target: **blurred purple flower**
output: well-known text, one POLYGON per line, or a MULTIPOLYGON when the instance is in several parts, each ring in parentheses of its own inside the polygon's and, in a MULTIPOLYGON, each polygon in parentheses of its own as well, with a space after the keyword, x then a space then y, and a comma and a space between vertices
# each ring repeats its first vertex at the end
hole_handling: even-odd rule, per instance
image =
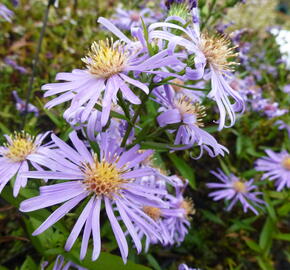
POLYGON ((157 13, 152 10, 148 8, 144 8, 140 11, 136 10, 127 10, 121 7, 121 6, 117 6, 115 14, 111 17, 111 22, 121 29, 126 30, 131 30, 132 27, 141 27, 142 25, 141 18, 142 18, 145 25, 155 22, 162 18, 162 13, 157 13))
POLYGON ((0 146, 0 193, 8 182, 16 175, 16 178, 13 189, 13 194, 15 198, 18 194, 21 187, 25 187, 27 183, 27 177, 22 175, 22 173, 29 171, 29 164, 40 171, 43 169, 39 166, 38 157, 39 159, 43 158, 43 154, 49 150, 49 146, 45 145, 41 145, 43 141, 49 132, 43 133, 45 134, 40 134, 33 138, 29 135, 23 132, 21 133, 16 133, 10 136, 5 135, 7 142, 4 146, 0 146))
POLYGON ((1 4, 0 5, 0 17, 1 17, 5 20, 9 22, 12 22, 12 17, 14 16, 14 12, 8 9, 5 5, 1 4))
POLYGON ((190 216, 195 212, 191 201, 183 197, 183 195, 187 182, 184 184, 182 180, 176 176, 166 177, 157 173, 150 177, 144 177, 138 180, 140 184, 146 190, 147 188, 152 189, 167 190, 166 184, 169 183, 175 190, 175 195, 167 194, 160 194, 159 198, 167 202, 167 207, 159 208, 148 205, 143 207, 143 211, 158 223, 161 229, 161 234, 160 232, 161 239, 156 238, 154 234, 146 232, 140 230, 138 234, 141 240, 146 235, 146 250, 148 250, 150 244, 156 244, 159 242, 164 246, 179 244, 183 241, 188 232, 188 228, 190 227, 190 216))
POLYGON ((257 187, 253 183, 254 180, 252 179, 248 181, 242 181, 231 173, 229 176, 225 175, 220 169, 216 172, 211 170, 211 173, 217 177, 223 183, 209 183, 206 185, 210 188, 214 188, 219 190, 209 193, 209 196, 212 197, 214 201, 225 199, 231 202, 225 210, 230 211, 239 200, 243 207, 243 211, 246 212, 250 208, 257 216, 258 212, 252 205, 252 204, 257 207, 262 207, 258 204, 264 204, 264 201, 256 197, 262 194, 261 192, 254 191, 257 187))
POLYGON ((290 95, 290 84, 286 85, 285 85, 283 89, 283 90, 285 93, 289 93, 290 95))
POLYGON ((18 65, 14 60, 8 57, 5 57, 4 62, 8 65, 12 67, 14 69, 18 71, 23 74, 27 74, 28 73, 27 69, 23 67, 18 65))
POLYGON ((279 130, 281 130, 285 129, 288 133, 288 137, 290 138, 290 125, 285 123, 285 122, 281 120, 277 120, 275 123, 275 125, 277 125, 279 130))
POLYGON ((272 118, 281 116, 289 112, 288 111, 287 109, 280 109, 278 108, 279 104, 276 102, 272 103, 269 99, 260 98, 257 100, 253 100, 252 105, 254 111, 259 111, 265 114, 268 118, 272 118))
POLYGON ((98 43, 94 42, 91 47, 91 51, 87 57, 82 59, 87 64, 87 70, 82 70, 76 69, 69 73, 58 73, 55 80, 63 80, 67 82, 47 84, 42 87, 42 90, 46 90, 45 97, 51 96, 57 94, 62 93, 60 96, 48 102, 45 107, 50 108, 61 103, 72 100, 71 105, 64 113, 64 117, 82 106, 86 106, 86 111, 84 117, 90 113, 100 98, 102 102, 101 126, 105 126, 109 118, 111 106, 112 103, 116 104, 118 90, 122 92, 124 98, 128 100, 130 103, 137 104, 141 103, 140 99, 131 91, 127 84, 132 85, 137 88, 148 94, 149 90, 147 85, 129 77, 127 73, 131 71, 138 72, 164 74, 164 72, 153 71, 154 69, 173 64, 178 64, 179 62, 176 57, 168 54, 167 50, 164 50, 151 57, 145 55, 140 48, 129 48, 134 44, 112 24, 104 18, 99 18, 99 22, 109 29, 115 34, 116 32, 123 37, 123 41, 127 42, 127 46, 121 42, 113 42, 112 40, 102 41, 98 43))
MULTIPOLYGON (((18 95, 17 91, 14 90, 12 93, 16 102, 16 108, 20 113, 24 113, 25 111, 26 104, 24 100, 21 99, 18 95)), ((28 105, 27 112, 30 113, 34 113, 36 117, 39 115, 39 111, 37 107, 30 103, 28 105)))
POLYGON ((212 136, 201 128, 204 126, 203 122, 203 118, 205 115, 204 107, 197 102, 193 101, 189 98, 185 96, 176 97, 172 92, 166 84, 164 87, 164 92, 162 92, 162 88, 159 88, 154 91, 154 95, 157 97, 156 101, 163 106, 161 109, 162 113, 156 118, 160 126, 163 127, 170 124, 176 124, 180 123, 181 125, 178 127, 174 143, 178 145, 179 144, 184 144, 186 148, 192 147, 196 144, 200 147, 201 151, 199 158, 203 154, 203 150, 207 151, 212 158, 218 155, 224 155, 224 152, 229 152, 226 148, 218 143, 213 136, 212 136))
POLYGON ((31 171, 22 175, 26 177, 36 178, 61 179, 66 181, 60 183, 41 187, 39 196, 23 201, 20 206, 21 211, 28 212, 62 203, 64 204, 51 214, 32 235, 38 235, 50 227, 83 201, 88 198, 86 205, 81 213, 68 238, 65 247, 68 252, 71 248, 84 227, 80 256, 81 260, 86 256, 89 239, 92 233, 93 241, 93 248, 92 259, 95 260, 99 257, 101 249, 100 226, 100 214, 102 201, 104 202, 105 210, 117 242, 124 262, 126 262, 129 250, 125 235, 118 220, 122 221, 132 238, 138 253, 141 252, 142 247, 140 239, 137 234, 137 229, 141 227, 148 234, 154 232, 157 238, 160 229, 157 223, 142 211, 144 204, 159 208, 167 204, 155 195, 166 194, 166 191, 155 188, 145 189, 135 182, 135 178, 153 175, 153 169, 149 167, 143 168, 138 165, 153 152, 149 150, 139 153, 139 146, 137 145, 125 152, 108 133, 102 133, 99 145, 100 151, 99 157, 87 148, 74 131, 69 136, 74 147, 70 146, 54 135, 52 135, 52 140, 59 149, 47 152, 45 158, 40 159, 49 171, 31 171))
POLYGON ((262 177, 262 180, 268 179, 272 181, 272 180, 276 180, 276 183, 277 191, 281 191, 284 187, 290 188, 290 154, 285 150, 279 153, 276 153, 271 150, 267 149, 269 150, 265 150, 265 151, 268 156, 269 157, 264 157, 257 160, 255 169, 258 171, 263 171, 265 172, 262 177))
MULTIPOLYGON (((58 256, 57 257, 55 263, 52 269, 53 270, 67 270, 71 269, 72 266, 74 268, 72 269, 81 270, 87 270, 89 269, 80 266, 70 261, 65 264, 64 257, 60 255, 58 256)), ((44 262, 41 266, 41 270, 45 270, 45 269, 48 264, 48 262, 44 262)))
POLYGON ((187 266, 187 265, 183 263, 184 264, 181 264, 179 265, 178 270, 201 270, 196 268, 191 268, 187 266))

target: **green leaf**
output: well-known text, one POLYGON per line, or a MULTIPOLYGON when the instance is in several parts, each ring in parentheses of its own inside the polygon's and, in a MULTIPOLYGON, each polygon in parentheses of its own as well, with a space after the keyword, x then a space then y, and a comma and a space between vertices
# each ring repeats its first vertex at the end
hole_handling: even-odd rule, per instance
POLYGON ((266 203, 266 207, 269 214, 269 215, 273 221, 276 221, 277 219, 277 217, 273 206, 267 191, 264 191, 263 195, 264 197, 264 199, 266 203))
POLYGON ((156 270, 162 270, 158 262, 151 254, 147 254, 146 257, 150 265, 156 270))
POLYGON ((79 250, 75 248, 68 253, 69 252, 62 252, 62 254, 67 260, 72 261, 77 264, 81 266, 85 267, 89 269, 98 269, 119 270, 149 270, 151 269, 142 265, 136 264, 130 261, 128 261, 125 265, 121 257, 104 252, 101 252, 100 256, 96 261, 92 261, 91 258, 91 250, 84 260, 82 261, 79 260, 79 250))
POLYGON ((37 270, 38 268, 34 261, 33 260, 30 256, 27 256, 25 260, 20 269, 21 270, 37 270))
POLYGON ((172 153, 168 155, 170 159, 173 163, 176 169, 180 172, 181 176, 187 179, 188 179, 190 185, 192 189, 196 189, 196 184, 194 171, 192 167, 183 159, 178 157, 175 153, 172 153))
POLYGON ((290 241, 290 233, 284 233, 286 234, 282 233, 277 233, 279 234, 275 234, 274 237, 276 239, 287 241, 290 241))
POLYGON ((259 245, 262 250, 263 250, 264 254, 268 254, 269 251, 272 243, 272 237, 275 229, 275 225, 272 220, 271 217, 267 217, 267 218, 262 229, 259 239, 259 245))
POLYGON ((274 270, 274 269, 270 262, 264 258, 262 257, 256 257, 259 265, 260 266, 262 270, 274 270))
POLYGON ((201 210, 202 214, 203 212, 204 217, 213 222, 221 225, 225 226, 225 224, 220 217, 209 211, 205 210, 201 210))
POLYGON ((254 251, 259 253, 263 252, 262 251, 260 247, 257 243, 250 239, 246 239, 245 241, 248 247, 254 251))

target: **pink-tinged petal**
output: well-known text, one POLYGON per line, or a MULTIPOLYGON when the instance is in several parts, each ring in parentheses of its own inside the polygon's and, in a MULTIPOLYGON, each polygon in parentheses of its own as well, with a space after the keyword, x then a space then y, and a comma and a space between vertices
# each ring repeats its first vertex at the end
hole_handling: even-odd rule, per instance
POLYGON ((140 240, 132 223, 126 212, 124 205, 121 201, 122 200, 116 200, 116 204, 121 217, 133 240, 135 245, 138 252, 139 254, 142 250, 142 245, 140 240))
POLYGON ((76 131, 72 131, 69 135, 70 140, 71 140, 74 145, 75 149, 77 149, 79 154, 82 156, 83 160, 83 162, 93 163, 93 160, 92 155, 88 150, 84 143, 78 137, 76 131))
POLYGON ((108 216, 111 226, 119 247, 123 261, 126 263, 128 255, 128 246, 124 233, 121 228, 113 212, 113 210, 110 202, 108 198, 106 197, 104 198, 105 202, 105 206, 106 212, 108 216))
POLYGON ((181 115, 178 109, 170 109, 160 114, 157 118, 157 120, 160 126, 162 127, 167 125, 170 124, 180 123, 181 121, 181 115))
POLYGON ((123 34, 117 27, 108 20, 103 17, 101 17, 98 19, 98 23, 102 24, 102 25, 115 35, 121 40, 122 40, 129 44, 130 43, 132 42, 128 37, 123 34))
POLYGON ((49 179, 68 180, 78 180, 83 179, 84 175, 82 173, 76 174, 78 173, 71 173, 73 174, 60 172, 46 171, 27 171, 29 172, 25 172, 21 173, 21 176, 26 177, 40 179, 45 178, 49 179))
POLYGON ((93 205, 94 199, 94 197, 92 197, 87 204, 83 210, 77 221, 74 226, 66 242, 65 249, 67 251, 69 251, 72 247, 80 233, 83 227, 89 216, 93 205))
POLYGON ((78 152, 76 151, 71 147, 59 138, 53 134, 52 133, 51 139, 52 137, 53 142, 60 148, 69 159, 76 163, 80 163, 79 164, 82 162, 82 158, 78 152))
POLYGON ((95 202, 92 219, 92 225, 93 243, 93 247, 92 260, 94 261, 99 257, 101 250, 101 246, 100 227, 100 215, 101 203, 102 199, 98 197, 97 197, 95 201, 95 202))
POLYGON ((65 203, 52 213, 38 228, 38 229, 33 232, 34 237, 35 236, 42 233, 43 232, 49 228, 58 221, 64 216, 72 209, 81 201, 88 195, 84 193, 83 193, 76 196, 65 203))
POLYGON ((21 173, 29 170, 29 167, 27 161, 23 161, 18 171, 18 174, 15 181, 13 189, 13 195, 14 197, 18 196, 20 189, 23 185, 23 182, 27 182, 27 178, 22 176, 21 173))
POLYGON ((137 87, 138 88, 139 88, 147 94, 149 93, 149 89, 145 84, 131 78, 124 74, 120 73, 119 76, 124 80, 130 84, 131 84, 137 87))
POLYGON ((33 211, 47 207, 58 204, 71 199, 78 196, 78 195, 85 194, 86 197, 88 193, 88 192, 83 189, 79 188, 73 188, 75 189, 70 188, 72 189, 64 189, 58 191, 58 192, 42 195, 41 193, 39 196, 33 197, 24 201, 20 204, 20 211, 24 212, 28 212, 33 211))

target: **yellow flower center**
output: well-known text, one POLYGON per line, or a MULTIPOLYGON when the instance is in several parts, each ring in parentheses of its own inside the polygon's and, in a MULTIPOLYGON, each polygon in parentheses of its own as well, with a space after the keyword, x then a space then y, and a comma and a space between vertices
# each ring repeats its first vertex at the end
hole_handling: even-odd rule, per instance
POLYGON ((161 209, 156 207, 148 206, 144 206, 143 209, 144 212, 150 217, 154 220, 157 221, 161 216, 161 209))
POLYGON ((204 126, 203 119, 206 115, 205 111, 205 107, 201 105, 197 101, 196 103, 192 103, 192 102, 188 97, 184 96, 180 98, 174 103, 179 110, 182 115, 186 114, 190 114, 195 116, 196 118, 196 125, 200 127, 202 127, 204 126))
POLYGON ((244 193, 247 191, 247 188, 244 182, 237 180, 239 181, 235 181, 233 184, 233 187, 237 192, 244 193))
POLYGON ((127 63, 128 54, 124 51, 124 47, 122 43, 118 42, 114 43, 112 39, 108 39, 105 41, 93 42, 91 46, 91 50, 85 58, 82 58, 82 60, 87 66, 91 74, 95 75, 99 78, 108 78, 113 75, 114 75, 123 71, 127 63))
POLYGON ((20 162, 25 160, 27 156, 33 153, 36 149, 36 147, 31 136, 23 132, 21 133, 16 133, 12 136, 11 137, 12 142, 5 145, 8 149, 8 151, 3 155, 8 158, 15 162, 20 162))
POLYGON ((199 46, 201 50, 205 56, 209 65, 213 67, 216 70, 221 72, 226 71, 233 71, 232 65, 237 65, 237 63, 232 61, 228 61, 229 58, 236 57, 238 54, 234 52, 235 47, 230 47, 231 45, 231 41, 227 38, 224 36, 219 36, 211 37, 206 34, 202 34, 201 37, 201 41, 199 45, 199 46))
POLYGON ((111 198, 115 195, 119 195, 119 193, 122 188, 122 184, 130 182, 130 180, 121 178, 121 176, 125 171, 117 168, 115 163, 109 163, 105 161, 99 162, 95 155, 93 164, 84 164, 83 171, 85 175, 84 183, 85 183, 87 189, 93 192, 97 195, 103 195, 111 198))
POLYGON ((283 167, 288 170, 290 170, 290 156, 285 158, 284 158, 282 162, 283 167))
POLYGON ((185 215, 187 218, 191 215, 194 215, 196 211, 195 210, 193 202, 191 199, 184 199, 181 203, 180 207, 184 209, 185 211, 185 215))

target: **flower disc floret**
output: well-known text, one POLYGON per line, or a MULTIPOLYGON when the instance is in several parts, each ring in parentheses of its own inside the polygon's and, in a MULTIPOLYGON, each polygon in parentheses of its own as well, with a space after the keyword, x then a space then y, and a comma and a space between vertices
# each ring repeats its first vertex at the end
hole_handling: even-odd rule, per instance
POLYGON ((94 192, 98 196, 102 195, 106 196, 110 198, 114 197, 114 195, 118 195, 122 184, 130 182, 128 179, 124 179, 120 176, 125 172, 117 168, 116 163, 111 163, 104 161, 99 162, 95 155, 93 164, 86 164, 83 169, 85 175, 84 182, 87 190, 94 192))
POLYGON ((233 188, 238 192, 243 193, 247 192, 247 188, 244 182, 243 182, 239 180, 235 181, 233 183, 233 188))
POLYGON ((12 161, 17 162, 24 161, 28 155, 32 154, 36 149, 33 139, 31 136, 23 132, 21 133, 16 133, 11 137, 11 141, 10 142, 6 144, 7 150, 7 152, 3 155, 12 161))
POLYGON ((126 66, 128 54, 126 52, 124 48, 124 44, 120 42, 114 42, 113 39, 105 39, 107 41, 93 42, 91 46, 91 50, 85 58, 82 58, 82 60, 86 65, 91 74, 95 75, 99 78, 108 78, 123 71, 126 66))
POLYGON ((154 220, 156 221, 160 219, 162 213, 160 208, 149 206, 144 206, 143 209, 144 212, 150 217, 154 220))
POLYGON ((229 39, 227 37, 223 36, 215 36, 211 37, 207 34, 201 34, 201 36, 199 46, 200 49, 203 53, 206 58, 209 65, 210 65, 216 70, 224 72, 225 71, 233 71, 232 67, 233 65, 237 65, 237 63, 232 61, 229 61, 229 58, 236 57, 237 55, 238 54, 234 52, 235 47, 231 47, 231 43, 229 39))
POLYGON ((282 162, 283 167, 288 170, 290 171, 290 156, 285 158, 284 159, 282 162))

